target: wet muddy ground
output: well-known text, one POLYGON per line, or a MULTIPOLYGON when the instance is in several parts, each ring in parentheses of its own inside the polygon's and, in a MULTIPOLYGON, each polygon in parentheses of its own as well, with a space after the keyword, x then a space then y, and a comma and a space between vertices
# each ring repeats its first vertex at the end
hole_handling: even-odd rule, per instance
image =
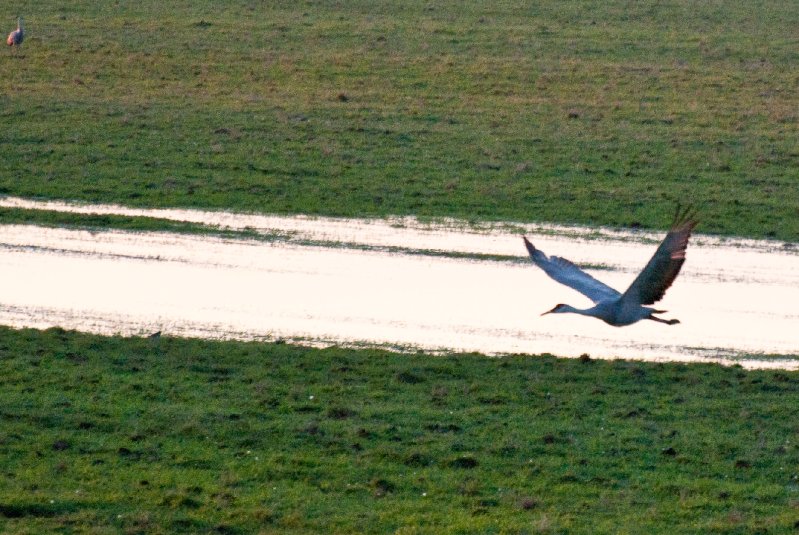
POLYGON ((160 330, 165 334, 219 338, 285 340, 316 344, 368 345, 405 349, 476 351, 488 354, 523 353, 661 360, 737 362, 748 367, 799 368, 799 249, 779 242, 723 239, 698 235, 692 239, 683 271, 659 306, 683 322, 673 327, 646 321, 618 329, 588 317, 539 315, 561 301, 580 307, 591 305, 585 297, 553 281, 527 261, 521 233, 548 254, 563 256, 587 268, 595 277, 623 291, 649 259, 664 233, 629 233, 584 228, 510 224, 468 225, 458 221, 421 222, 412 218, 377 220, 263 216, 179 210, 136 210, 112 206, 84 206, 4 198, 0 206, 165 218, 249 233, 244 238, 183 234, 75 230, 24 225, 0 225, 0 324, 36 327, 58 326, 105 334, 141 335, 160 330))

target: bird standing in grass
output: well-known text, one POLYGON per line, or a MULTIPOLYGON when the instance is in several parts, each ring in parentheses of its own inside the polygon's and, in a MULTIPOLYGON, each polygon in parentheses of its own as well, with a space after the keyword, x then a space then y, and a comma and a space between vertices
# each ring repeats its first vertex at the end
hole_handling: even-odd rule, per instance
POLYGON ((678 206, 671 228, 653 256, 643 270, 623 294, 599 281, 583 271, 570 261, 560 257, 549 257, 530 243, 525 236, 523 239, 533 262, 547 273, 551 278, 584 294, 594 302, 596 306, 586 309, 580 309, 564 304, 559 304, 544 314, 555 313, 574 313, 598 318, 613 326, 626 326, 647 319, 670 325, 680 322, 675 319, 666 320, 653 315, 666 312, 643 306, 655 303, 661 299, 678 274, 685 260, 687 244, 692 231, 698 222, 692 209, 681 210, 678 206))
POLYGON ((14 51, 14 47, 19 48, 22 43, 24 39, 24 35, 23 20, 21 16, 17 20, 17 29, 13 31, 8 35, 7 40, 7 45, 12 47, 14 51))

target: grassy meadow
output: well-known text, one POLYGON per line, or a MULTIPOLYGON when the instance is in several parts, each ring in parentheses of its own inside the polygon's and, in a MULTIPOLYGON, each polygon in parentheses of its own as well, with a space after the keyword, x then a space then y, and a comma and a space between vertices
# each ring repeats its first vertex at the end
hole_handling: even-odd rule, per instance
MULTIPOLYGON (((110 2, 13 0, 0 5, 0 29, 12 30, 17 13, 25 17, 28 33, 22 49, 0 53, 0 195, 115 203, 151 207, 190 207, 290 214, 446 217, 666 228, 677 200, 699 207, 702 232, 799 242, 799 3, 783 1, 556 2, 350 1, 110 2)), ((0 330, 0 533, 731 533, 795 533, 799 526, 799 373, 714 366, 556 359, 550 356, 402 355, 375 350, 313 349, 277 344, 93 336, 59 330, 0 330)), ((151 219, 0 209, 0 222, 202 232, 201 226, 151 219)))
POLYGON ((173 206, 352 216, 397 214, 665 228, 676 200, 700 205, 704 232, 799 241, 799 83, 798 4, 794 2, 691 2, 683 0, 646 5, 618 1, 558 2, 348 2, 152 1, 108 3, 17 1, 2 6, 0 20, 11 30, 17 13, 25 15, 29 35, 20 54, 0 54, 0 116, 6 127, 0 131, 0 194, 149 206, 173 206))
POLYGON ((478 355, 402 355, 374 350, 312 349, 282 344, 107 338, 59 330, 38 331, 1 329, 0 430, 0 532, 13 533, 793 533, 799 526, 799 448, 796 409, 799 399, 799 374, 704 365, 658 364, 519 356, 491 359, 478 355))

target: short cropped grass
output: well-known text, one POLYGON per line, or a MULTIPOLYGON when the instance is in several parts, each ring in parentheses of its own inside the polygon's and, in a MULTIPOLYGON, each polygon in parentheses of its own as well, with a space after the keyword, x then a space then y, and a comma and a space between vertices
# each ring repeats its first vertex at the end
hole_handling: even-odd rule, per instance
POLYGON ((799 524, 799 430, 795 413, 799 400, 799 373, 709 366, 523 356, 488 358, 477 355, 401 355, 374 350, 314 349, 278 344, 89 336, 57 329, 41 331, 0 329, 0 479, 0 530, 4 533, 701 533, 793 533, 799 524))
POLYGON ((99 2, 19 0, 0 7, 0 21, 10 30, 17 14, 25 15, 29 34, 21 54, 0 53, 1 194, 147 206, 174 206, 351 216, 405 214, 484 220, 516 220, 665 228, 676 200, 701 206, 704 232, 799 240, 799 111, 798 3, 790 1, 668 2, 638 4, 617 0, 579 2, 373 1, 322 2, 182 1, 99 2))

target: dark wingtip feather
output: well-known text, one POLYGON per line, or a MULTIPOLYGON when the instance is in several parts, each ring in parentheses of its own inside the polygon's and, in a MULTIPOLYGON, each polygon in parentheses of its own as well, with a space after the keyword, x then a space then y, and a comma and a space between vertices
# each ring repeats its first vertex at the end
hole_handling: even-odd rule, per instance
POLYGON ((523 236, 523 240, 526 247, 530 255, 533 255, 537 250, 532 244, 526 237, 527 236, 523 236))
POLYGON ((698 224, 697 211, 691 204, 684 207, 679 203, 677 203, 674 217, 671 229, 678 229, 687 228, 691 230, 698 224))

